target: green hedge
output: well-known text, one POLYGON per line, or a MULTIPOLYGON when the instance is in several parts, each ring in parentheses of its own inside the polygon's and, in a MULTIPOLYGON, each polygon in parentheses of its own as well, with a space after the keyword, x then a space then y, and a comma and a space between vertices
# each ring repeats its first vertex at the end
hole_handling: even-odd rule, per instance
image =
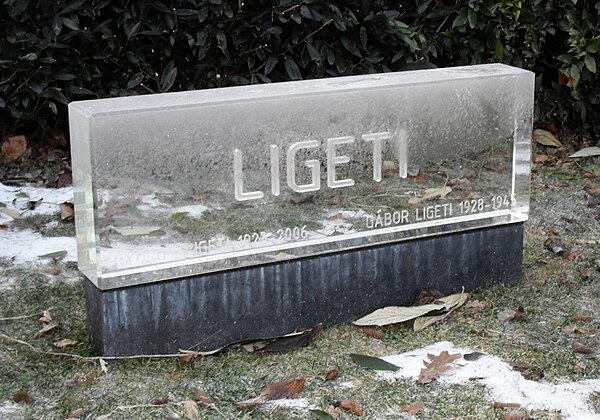
POLYGON ((536 115, 538 119, 592 135, 600 134, 600 86, 596 66, 600 46, 599 21, 600 3, 574 0, 499 0, 332 1, 320 0, 268 0, 104 1, 96 0, 54 1, 5 0, 0 9, 0 125, 3 135, 15 133, 43 136, 50 129, 67 130, 67 102, 76 100, 312 78, 491 62, 502 62, 533 70, 538 76, 536 115))

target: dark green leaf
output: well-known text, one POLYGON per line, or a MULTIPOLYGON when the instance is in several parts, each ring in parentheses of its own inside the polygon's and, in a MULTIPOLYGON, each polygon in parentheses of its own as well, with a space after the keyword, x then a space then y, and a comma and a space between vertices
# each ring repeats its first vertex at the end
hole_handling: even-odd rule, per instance
POLYGON ((65 250, 60 251, 54 252, 53 252, 37 256, 39 257, 37 258, 50 259, 58 259, 63 258, 69 253, 65 250))
POLYGON ((465 10, 461 10, 458 15, 454 20, 452 26, 453 28, 460 27, 464 26, 467 22, 468 18, 467 17, 467 13, 465 10))
POLYGON ((584 59, 585 65, 590 72, 592 73, 596 73, 596 64, 595 60, 593 56, 589 54, 587 54, 584 59))
POLYGON ((308 53, 311 59, 311 60, 315 60, 317 61, 321 59, 321 55, 318 50, 314 47, 310 41, 309 39, 306 43, 308 53))
POLYGON ((392 371, 396 371, 400 369, 399 367, 384 360, 379 358, 365 355, 355 354, 349 354, 353 361, 364 368, 375 370, 392 371))
POLYGON ((223 31, 217 31, 216 34, 217 44, 219 49, 226 55, 228 54, 227 47, 227 41, 226 36, 223 31))
POLYGON ((190 213, 185 211, 183 212, 178 212, 171 215, 171 220, 175 222, 177 222, 181 220, 187 216, 190 213))
POLYGON ((32 52, 33 53, 29 53, 21 57, 22 60, 31 62, 36 60, 38 59, 38 55, 37 54, 32 52))
POLYGON ((268 57, 268 58, 266 62, 264 71, 264 75, 268 75, 273 69, 277 63, 279 58, 275 55, 273 54, 268 57))
POLYGON ((61 19, 64 26, 65 26, 72 30, 79 30, 79 24, 70 18, 62 17, 61 19))
POLYGON ((51 88, 51 94, 54 99, 61 103, 65 105, 68 105, 69 103, 68 99, 63 94, 60 89, 56 88, 51 88))
POLYGON ((59 35, 62 29, 62 25, 63 25, 62 21, 60 17, 56 16, 52 21, 52 23, 51 24, 53 33, 57 36, 59 35))
POLYGON ((87 0, 75 0, 64 7, 59 13, 59 15, 68 14, 74 12, 80 8, 87 0))
POLYGON ((298 80, 302 79, 302 75, 298 66, 294 60, 288 57, 286 57, 285 62, 285 67, 288 75, 291 80, 298 80))
POLYGON ((352 41, 346 37, 341 37, 341 42, 345 49, 349 51, 349 52, 358 57, 362 58, 362 56, 359 50, 353 41, 352 41))
POLYGON ((173 85, 177 76, 177 67, 175 67, 175 62, 171 60, 165 67, 160 79, 160 92, 167 92, 173 85))

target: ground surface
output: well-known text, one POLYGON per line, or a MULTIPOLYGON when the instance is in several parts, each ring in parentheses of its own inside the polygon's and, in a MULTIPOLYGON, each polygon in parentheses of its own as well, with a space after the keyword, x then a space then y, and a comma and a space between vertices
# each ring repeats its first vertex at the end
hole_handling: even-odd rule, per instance
MULTIPOLYGON (((45 191, 5 182, 0 189, 0 201, 6 204, 16 198, 24 205, 43 197, 43 202, 16 221, 0 211, 0 419, 57 419, 66 417, 123 419, 140 418, 305 418, 320 415, 309 411, 338 407, 345 398, 358 402, 364 410, 363 418, 505 418, 600 418, 600 217, 600 157, 566 159, 571 150, 546 148, 535 146, 530 220, 526 224, 524 280, 514 285, 473 292, 469 300, 481 303, 460 309, 443 322, 415 334, 409 324, 378 328, 384 337, 375 338, 352 326, 340 326, 328 329, 306 347, 280 354, 251 354, 236 346, 210 357, 197 357, 186 363, 177 357, 161 359, 101 360, 93 356, 86 333, 82 277, 75 268, 73 222, 60 220, 59 204, 69 199, 70 189, 45 191), (303 377, 305 381, 302 391, 281 403, 242 408, 235 403, 257 396, 267 384, 303 377), (443 349, 460 356, 447 371, 427 385, 414 382, 428 353, 439 354, 443 349), (359 366, 348 356, 352 353, 379 356, 402 367, 397 373, 384 374, 359 366), (205 406, 194 391, 200 388, 214 399, 214 405, 205 406), (425 405, 413 415, 399 404, 421 402, 425 405), (467 361, 463 356, 476 351, 488 354, 475 361, 467 361), (335 368, 340 374, 333 380, 324 380, 323 375, 335 368), (516 319, 500 319, 507 309, 517 311, 516 319), (493 402, 520 405, 494 409, 493 402), (517 362, 523 373, 509 367, 517 362), (38 320, 48 310, 44 324, 38 320), (42 327, 56 324, 44 333, 42 327), (43 259, 38 256, 58 252, 43 259)), ((51 176, 55 183, 63 168, 46 177, 43 169, 36 176, 42 185, 51 176)), ((339 407, 340 418, 355 418, 353 411, 339 407)))

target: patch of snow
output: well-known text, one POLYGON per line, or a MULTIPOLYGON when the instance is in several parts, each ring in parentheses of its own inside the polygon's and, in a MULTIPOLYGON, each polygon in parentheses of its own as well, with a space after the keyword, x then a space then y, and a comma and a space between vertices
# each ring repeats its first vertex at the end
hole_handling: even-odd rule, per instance
POLYGON ((353 381, 345 381, 337 383, 337 387, 351 389, 352 387, 353 389, 355 385, 353 381))
POLYGON ((67 255, 63 259, 63 261, 77 261, 76 241, 75 237, 46 237, 30 230, 15 231, 6 229, 0 230, 0 257, 10 258, 20 264, 33 262, 44 263, 49 263, 52 259, 43 259, 37 258, 41 255, 61 251, 67 251, 67 255))
POLYGON ((177 207, 170 209, 170 213, 174 214, 183 212, 187 212, 188 214, 187 215, 191 217, 198 217, 200 216, 209 209, 208 207, 198 204, 196 205, 189 205, 185 206, 177 207))
POLYGON ((283 407, 285 408, 305 410, 318 409, 319 407, 315 405, 310 403, 306 398, 300 398, 296 399, 282 399, 270 401, 263 406, 268 409, 283 407))
MULTIPOLYGON (((19 211, 21 213, 21 217, 25 217, 36 214, 52 214, 60 212, 60 204, 67 201, 73 202, 73 187, 68 187, 57 189, 52 189, 43 187, 31 186, 27 186, 15 188, 0 183, 0 202, 4 203, 8 209, 19 211), (29 202, 42 200, 40 204, 33 210, 26 210, 29 202)), ((0 212, 0 223, 6 223, 12 221, 12 217, 0 212)))
MULTIPOLYGON (((453 368, 441 374, 436 380, 441 383, 454 384, 472 384, 475 377, 477 383, 485 386, 489 402, 519 403, 524 409, 560 411, 562 416, 568 419, 600 419, 600 414, 595 413, 588 403, 589 396, 595 392, 600 392, 600 379, 586 380, 556 384, 527 380, 520 373, 513 370, 509 364, 492 355, 484 354, 475 361, 467 361, 462 358, 452 362, 453 368)), ((381 376, 389 380, 393 380, 397 378, 411 378, 416 381, 423 366, 423 361, 428 361, 428 354, 438 354, 443 351, 447 351, 451 354, 461 353, 463 355, 474 351, 467 348, 454 347, 453 343, 445 341, 436 343, 426 347, 401 354, 381 358, 401 368, 395 372, 377 372, 381 376)))
POLYGON ((21 419, 21 412, 24 407, 19 404, 9 400, 0 403, 0 419, 10 420, 13 419, 21 419))

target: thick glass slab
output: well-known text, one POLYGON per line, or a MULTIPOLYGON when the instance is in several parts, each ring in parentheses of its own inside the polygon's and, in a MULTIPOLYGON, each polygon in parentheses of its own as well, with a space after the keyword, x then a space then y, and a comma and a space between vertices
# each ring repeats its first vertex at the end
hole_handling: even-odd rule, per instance
POLYGON ((77 102, 69 104, 70 118, 79 267, 100 290, 268 263, 469 229, 526 221, 529 208, 529 185, 534 73, 500 64, 348 77, 77 102))

